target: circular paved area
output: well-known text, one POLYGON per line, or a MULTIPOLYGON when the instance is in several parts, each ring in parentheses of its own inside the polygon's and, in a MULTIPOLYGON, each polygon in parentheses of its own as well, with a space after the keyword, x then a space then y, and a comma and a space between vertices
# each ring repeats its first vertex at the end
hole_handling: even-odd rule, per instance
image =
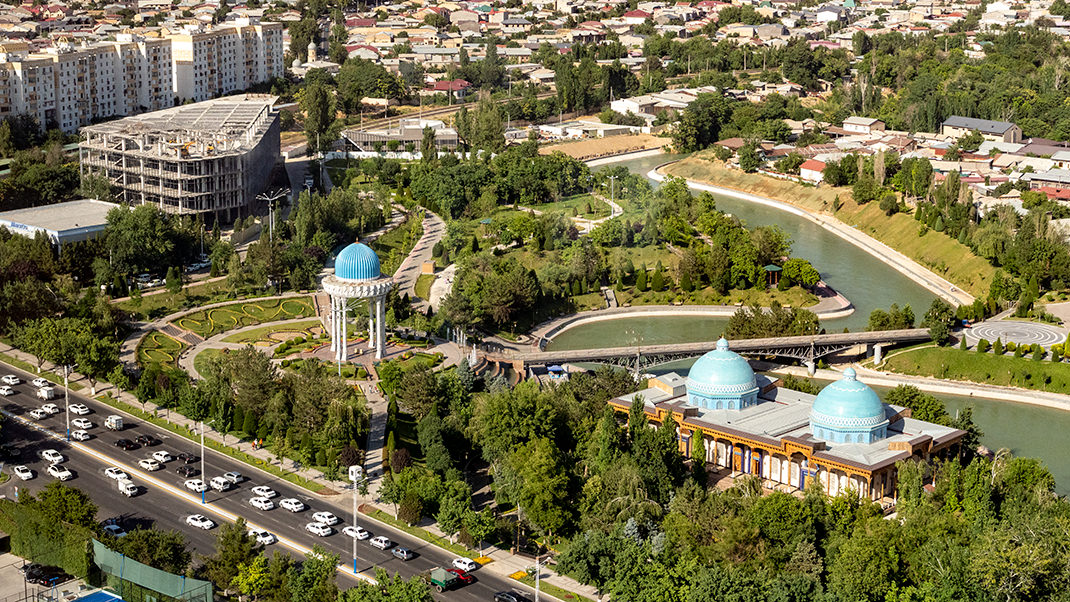
POLYGON ((967 339, 972 344, 983 338, 992 343, 999 337, 1004 343, 1013 341, 1017 344, 1025 344, 1029 345, 1037 343, 1045 347, 1064 342, 1066 336, 1063 330, 1051 325, 1032 322, 1006 321, 984 322, 966 330, 967 339))

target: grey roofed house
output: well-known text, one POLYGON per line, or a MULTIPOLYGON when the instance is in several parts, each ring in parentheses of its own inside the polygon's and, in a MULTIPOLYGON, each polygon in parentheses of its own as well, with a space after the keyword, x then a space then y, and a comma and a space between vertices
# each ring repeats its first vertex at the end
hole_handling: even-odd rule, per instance
POLYGON ((962 128, 972 130, 977 130, 983 134, 1002 135, 1016 125, 1010 122, 996 121, 958 116, 951 116, 942 123, 940 127, 962 128))

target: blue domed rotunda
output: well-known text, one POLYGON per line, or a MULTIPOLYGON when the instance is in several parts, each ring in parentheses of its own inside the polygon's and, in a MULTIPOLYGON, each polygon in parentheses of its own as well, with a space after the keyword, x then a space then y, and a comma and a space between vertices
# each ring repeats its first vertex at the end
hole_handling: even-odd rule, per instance
POLYGON ((876 393, 868 386, 857 380, 856 372, 850 367, 844 371, 842 379, 830 384, 820 391, 813 403, 810 415, 811 431, 815 438, 835 443, 871 443, 887 437, 888 420, 883 403, 876 393))
POLYGON ((716 348, 699 358, 691 368, 686 381, 688 403, 706 409, 722 409, 739 410, 756 404, 759 390, 754 373, 746 359, 729 349, 729 342, 723 337, 718 340, 716 348))
POLYGON ((338 363, 346 361, 348 354, 347 339, 348 323, 346 319, 349 301, 353 299, 368 299, 369 311, 369 348, 375 350, 375 357, 381 360, 385 345, 384 317, 385 313, 385 298, 394 285, 393 278, 381 274, 379 258, 371 247, 359 242, 354 242, 343 249, 335 258, 335 273, 322 279, 323 289, 331 298, 330 316, 328 323, 331 333, 331 350, 335 352, 338 363))

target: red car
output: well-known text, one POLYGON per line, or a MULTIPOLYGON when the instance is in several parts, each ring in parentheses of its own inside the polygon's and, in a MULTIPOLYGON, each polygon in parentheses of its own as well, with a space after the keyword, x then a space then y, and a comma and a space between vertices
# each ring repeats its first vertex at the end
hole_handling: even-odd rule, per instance
POLYGON ((447 568, 446 570, 452 573, 458 577, 463 584, 467 585, 475 581, 475 577, 470 574, 462 569, 454 568, 447 568))

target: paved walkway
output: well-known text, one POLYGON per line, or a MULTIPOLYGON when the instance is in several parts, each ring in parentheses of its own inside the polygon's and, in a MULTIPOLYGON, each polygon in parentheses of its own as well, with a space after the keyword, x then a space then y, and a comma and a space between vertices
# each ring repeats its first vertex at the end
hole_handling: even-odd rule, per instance
POLYGON ((394 278, 399 295, 403 297, 407 293, 415 308, 422 311, 429 305, 426 300, 417 298, 415 290, 416 281, 421 274, 423 264, 432 260, 432 252, 434 245, 441 241, 446 233, 446 226, 442 219, 431 211, 424 210, 423 233, 421 237, 394 274, 394 278))
POLYGON ((436 275, 435 281, 431 285, 428 302, 433 310, 437 312, 443 300, 452 290, 454 280, 458 266, 454 263, 449 265, 436 275))

